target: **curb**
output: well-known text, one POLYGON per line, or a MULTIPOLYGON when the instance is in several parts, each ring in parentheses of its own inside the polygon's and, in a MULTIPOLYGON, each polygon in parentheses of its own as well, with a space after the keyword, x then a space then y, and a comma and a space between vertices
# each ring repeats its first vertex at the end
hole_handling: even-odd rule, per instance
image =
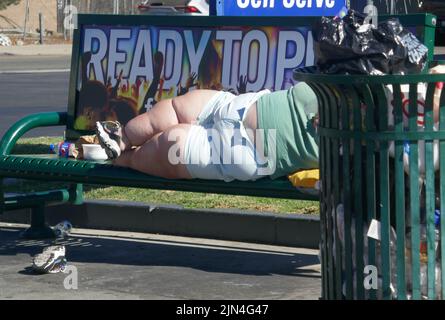
MULTIPOLYGON (((139 232, 234 241, 259 243, 273 245, 288 246, 318 249, 319 245, 320 229, 319 217, 314 215, 279 214, 250 211, 239 211, 228 209, 189 209, 174 205, 161 205, 135 202, 90 200, 79 206, 69 205, 57 205, 46 208, 46 217, 49 224, 54 225, 63 220, 69 220, 75 227, 84 228, 139 232)), ((0 216, 0 221, 14 223, 30 223, 30 209, 6 212, 0 216)))

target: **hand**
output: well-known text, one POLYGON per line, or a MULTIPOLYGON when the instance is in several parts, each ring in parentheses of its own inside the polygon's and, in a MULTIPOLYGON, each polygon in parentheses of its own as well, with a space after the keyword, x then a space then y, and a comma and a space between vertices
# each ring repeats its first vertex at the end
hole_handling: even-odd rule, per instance
POLYGON ((180 96, 186 94, 188 92, 187 88, 181 86, 183 85, 179 84, 178 87, 177 92, 177 96, 180 96))
POLYGON ((115 87, 115 88, 119 88, 119 86, 122 80, 123 73, 123 69, 122 68, 117 79, 117 81, 115 87))
POLYGON ((196 82, 195 84, 196 77, 197 79, 197 75, 194 71, 193 73, 191 73, 187 80, 186 85, 187 90, 188 90, 192 87, 196 86, 197 84, 196 82))
POLYGON ((107 86, 107 88, 111 88, 112 87, 111 80, 111 76, 109 76, 107 80, 106 88, 107 86))
POLYGON ((239 78, 239 83, 238 81, 237 89, 239 94, 242 94, 247 92, 247 76, 242 76, 242 74, 239 78))

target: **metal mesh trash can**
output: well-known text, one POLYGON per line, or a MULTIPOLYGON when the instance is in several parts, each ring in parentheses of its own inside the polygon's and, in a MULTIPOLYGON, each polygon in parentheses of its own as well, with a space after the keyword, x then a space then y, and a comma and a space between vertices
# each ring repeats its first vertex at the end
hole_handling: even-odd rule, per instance
POLYGON ((320 198, 322 285, 322 295, 324 299, 443 299, 445 292, 445 247, 441 244, 445 239, 445 223, 440 223, 440 213, 445 213, 445 95, 439 83, 445 82, 445 75, 435 74, 369 76, 355 75, 332 75, 316 74, 313 68, 295 69, 294 78, 307 83, 317 94, 319 105, 319 136, 321 189, 320 198))

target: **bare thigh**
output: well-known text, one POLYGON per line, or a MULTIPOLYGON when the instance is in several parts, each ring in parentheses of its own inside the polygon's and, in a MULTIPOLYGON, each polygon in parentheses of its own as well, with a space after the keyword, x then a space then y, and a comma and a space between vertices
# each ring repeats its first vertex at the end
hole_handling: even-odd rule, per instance
POLYGON ((196 120, 204 107, 209 101, 218 91, 212 90, 194 90, 182 96, 179 96, 172 99, 166 99, 159 102, 148 112, 138 116, 130 121, 125 127, 125 134, 131 146, 139 146, 149 140, 155 135, 164 131, 169 128, 178 124, 188 123, 189 124, 196 120))
POLYGON ((184 95, 173 98, 172 103, 177 115, 179 123, 187 123, 189 124, 196 120, 206 105, 215 94, 220 91, 203 89, 201 90, 197 90, 191 91, 184 95))
POLYGON ((187 124, 179 124, 153 136, 151 139, 139 147, 123 152, 120 157, 115 160, 114 164, 120 166, 127 167, 152 175, 172 179, 191 179, 185 165, 181 163, 182 155, 184 151, 186 139, 191 126, 187 124))

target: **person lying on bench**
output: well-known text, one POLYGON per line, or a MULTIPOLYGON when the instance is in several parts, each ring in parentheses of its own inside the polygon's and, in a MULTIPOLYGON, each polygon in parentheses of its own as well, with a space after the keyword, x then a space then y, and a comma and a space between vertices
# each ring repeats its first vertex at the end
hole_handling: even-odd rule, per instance
POLYGON ((96 132, 100 142, 115 165, 131 168, 151 175, 174 179, 209 179, 229 181, 236 180, 254 180, 268 176, 273 179, 290 174, 300 169, 318 168, 318 144, 315 132, 317 121, 317 98, 311 88, 305 83, 300 83, 289 89, 272 92, 265 90, 259 92, 236 95, 229 92, 209 90, 195 90, 174 98, 160 101, 149 111, 136 117, 123 126, 117 121, 96 122, 96 132))

